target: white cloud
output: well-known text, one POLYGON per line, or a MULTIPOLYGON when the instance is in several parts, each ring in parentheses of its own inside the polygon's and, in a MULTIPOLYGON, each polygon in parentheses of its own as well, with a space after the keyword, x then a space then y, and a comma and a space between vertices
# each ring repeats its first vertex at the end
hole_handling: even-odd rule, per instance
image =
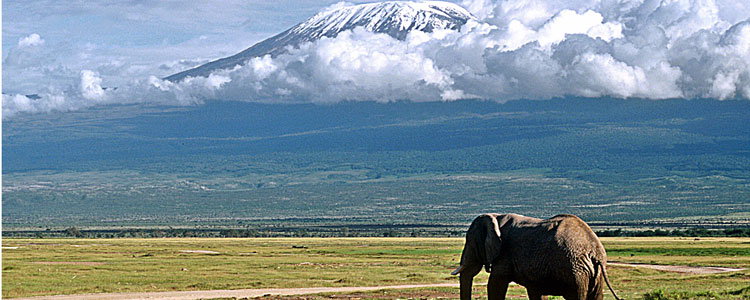
POLYGON ((40 35, 36 33, 32 33, 32 34, 19 40, 18 45, 20 47, 27 47, 38 46, 43 45, 45 41, 41 39, 40 35))
POLYGON ((638 66, 630 66, 623 62, 615 60, 610 54, 601 54, 585 53, 576 57, 571 67, 569 81, 579 83, 571 86, 573 93, 589 97, 613 96, 622 98, 635 97, 649 97, 658 99, 665 98, 675 98, 683 96, 675 84, 680 75, 679 69, 663 64, 656 68, 645 70, 638 66))
MULTIPOLYGON (((709 97, 719 99, 750 99, 750 12, 747 5, 727 0, 676 0, 662 1, 640 0, 516 0, 512 1, 468 0, 462 4, 480 19, 468 22, 460 32, 441 31, 432 33, 414 32, 403 41, 358 29, 303 45, 283 55, 258 57, 230 70, 219 70, 205 78, 189 78, 176 84, 157 78, 209 61, 192 52, 176 60, 174 53, 162 60, 133 61, 133 53, 146 57, 165 52, 178 52, 179 45, 166 45, 165 49, 119 54, 96 44, 53 44, 36 34, 25 34, 4 58, 3 83, 9 94, 3 96, 3 115, 10 116, 23 112, 67 111, 101 103, 153 102, 182 105, 201 103, 215 99, 247 101, 279 102, 396 101, 446 101, 468 98, 479 98, 500 101, 515 99, 543 99, 568 96, 638 98, 651 99, 709 97), (42 98, 32 99, 22 95, 37 93, 42 98)), ((208 33, 191 40, 202 49, 216 40, 208 33)), ((137 11, 129 11, 130 18, 138 19, 137 11)))
POLYGON ((450 77, 437 68, 432 59, 424 56, 420 51, 411 49, 409 43, 404 43, 384 34, 374 34, 363 29, 358 28, 351 32, 344 32, 334 39, 325 38, 314 45, 309 53, 304 53, 309 59, 316 79, 334 93, 341 93, 353 99, 366 100, 370 97, 375 97, 371 100, 394 100, 390 90, 420 85, 429 86, 440 88, 451 84, 450 77))
POLYGON ((727 74, 720 72, 714 78, 710 92, 710 96, 716 98, 723 100, 734 96, 737 89, 737 82, 739 78, 739 72, 732 72, 727 74))
POLYGON ((606 41, 611 41, 612 39, 622 37, 622 25, 617 23, 603 23, 603 18, 599 13, 589 10, 581 14, 571 10, 566 9, 561 11, 557 14, 540 28, 535 39, 541 46, 546 48, 563 41, 568 34, 585 34, 593 38, 601 38, 606 41))
POLYGON ((102 80, 96 72, 89 70, 81 70, 80 86, 80 91, 83 98, 90 100, 101 100, 105 95, 104 90, 101 85, 102 80))
POLYGON ((17 94, 12 95, 2 94, 2 112, 4 118, 11 118, 20 113, 48 113, 54 111, 66 111, 77 108, 75 107, 71 107, 70 102, 61 94, 46 94, 39 96, 29 96, 17 94))
POLYGON ((278 70, 278 67, 273 60, 270 55, 265 55, 265 56, 252 59, 249 64, 252 68, 253 72, 257 75, 257 79, 261 80, 267 78, 269 75, 278 70))

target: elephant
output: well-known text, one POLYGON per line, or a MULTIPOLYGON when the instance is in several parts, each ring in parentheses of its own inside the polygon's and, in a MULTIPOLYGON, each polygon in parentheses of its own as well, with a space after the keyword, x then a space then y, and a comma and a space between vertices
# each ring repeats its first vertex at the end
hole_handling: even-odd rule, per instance
POLYGON ((490 274, 487 286, 489 300, 505 299, 507 288, 510 282, 514 282, 525 287, 530 300, 546 299, 546 295, 562 296, 567 300, 603 300, 603 282, 605 282, 616 299, 619 300, 609 281, 606 270, 606 252, 598 237, 586 223, 575 215, 563 214, 547 219, 540 219, 514 214, 484 214, 477 217, 468 228, 459 266, 451 275, 460 275, 460 300, 470 300, 473 278, 484 268, 490 274))

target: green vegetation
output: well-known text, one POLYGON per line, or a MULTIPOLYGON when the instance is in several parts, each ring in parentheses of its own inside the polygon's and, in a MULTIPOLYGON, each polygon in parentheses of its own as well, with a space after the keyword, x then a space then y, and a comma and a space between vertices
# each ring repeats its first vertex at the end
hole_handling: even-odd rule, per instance
MULTIPOLYGON (((237 239, 3 239, 2 298, 43 295, 86 293, 294 287, 333 286, 365 286, 428 283, 458 282, 448 273, 457 265, 463 241, 458 238, 264 238, 237 239)), ((609 260, 618 262, 750 268, 750 238, 631 238, 602 238, 609 255, 609 260), (638 249, 631 257, 629 250, 638 249)), ((716 274, 686 274, 612 265, 607 270, 618 294, 625 299, 747 299, 750 279, 750 270, 716 274)), ((367 299, 419 298, 458 298, 458 288, 430 288, 412 290, 357 293, 351 297, 367 299)), ((526 295, 522 287, 513 287, 508 295, 526 295)), ((475 286, 476 294, 480 296, 485 292, 483 287, 475 286)), ((486 274, 482 272, 476 283, 486 282, 486 274)), ((325 299, 326 295, 304 296, 310 299, 325 299)), ((609 293, 605 293, 605 299, 613 299, 609 293)))
POLYGON ((638 255, 653 255, 676 256, 750 256, 750 248, 736 248, 714 247, 712 248, 670 248, 666 249, 660 248, 636 248, 620 249, 616 251, 611 251, 609 255, 623 255, 627 254, 638 255))
POLYGON ((416 283, 447 282, 454 279, 449 274, 456 263, 461 250, 462 239, 406 239, 390 238, 368 239, 353 238, 343 239, 265 239, 258 239, 78 239, 3 239, 3 247, 19 247, 3 250, 3 298, 38 295, 103 292, 154 291, 287 287, 384 285, 416 283))
MULTIPOLYGON (((90 238, 188 238, 197 237, 220 238, 277 237, 459 237, 464 235, 465 229, 463 225, 432 224, 404 224, 348 226, 344 224, 340 225, 310 225, 310 221, 302 221, 296 224, 286 224, 282 222, 272 227, 261 224, 246 224, 244 228, 226 228, 220 225, 212 227, 205 226, 193 228, 161 228, 155 227, 137 228, 95 227, 82 229, 74 226, 58 230, 46 229, 39 229, 7 230, 3 231, 3 237, 20 237, 51 238, 67 237, 90 238)), ((600 230, 595 231, 599 237, 654 237, 658 236, 669 237, 750 237, 750 228, 736 228, 716 229, 692 228, 683 230, 676 229, 672 230, 600 230)), ((633 226, 643 226, 641 223, 633 226)))
POLYGON ((736 290, 729 290, 718 293, 711 291, 695 292, 673 291, 665 291, 661 289, 657 289, 651 292, 644 294, 643 300, 671 300, 694 299, 750 299, 750 286, 736 290))
POLYGON ((596 232, 599 237, 624 237, 628 236, 635 237, 651 237, 655 236, 674 237, 750 237, 750 228, 732 228, 718 229, 694 228, 679 230, 681 229, 667 230, 660 229, 650 230, 624 230, 620 229, 614 230, 602 230, 596 232))
POLYGON ((747 268, 750 264, 750 241, 746 238, 665 238, 661 237, 643 238, 601 238, 608 252, 608 260, 612 261, 657 264, 703 266, 719 266, 747 268))
MULTIPOLYGON (((3 274, 2 297, 94 292, 151 291, 270 287, 343 286, 456 281, 447 274, 455 265, 462 239, 390 238, 307 239, 301 237, 401 237, 462 236, 471 219, 483 212, 513 212, 541 218, 571 212, 589 222, 604 238, 612 261, 681 265, 750 267, 748 238, 704 238, 708 236, 747 236, 750 225, 750 101, 559 99, 549 101, 416 103, 345 103, 334 105, 270 105, 214 101, 201 106, 177 108, 122 106, 46 115, 23 116, 3 124, 3 237, 31 237, 35 239, 3 239, 3 274), (222 239, 177 239, 165 237, 230 237, 222 239), (670 238, 632 238, 628 236, 666 236, 670 238), (205 250, 219 253, 180 252, 184 250, 205 250), (271 237, 296 237, 291 239, 231 237, 271 237)), ((657 298, 747 298, 748 271, 711 275, 690 275, 612 266, 610 275, 624 299, 657 298)), ((446 290, 431 289, 438 298, 446 290)), ((362 297, 386 297, 374 292, 362 297)), ((407 299, 415 294, 401 293, 407 299)))
MULTIPOLYGON (((750 225, 748 214, 735 214, 748 210, 747 196, 750 192, 750 180, 731 178, 717 179, 711 176, 685 175, 662 178, 669 186, 656 179, 649 183, 628 180, 604 183, 578 177, 576 172, 569 171, 563 176, 547 169, 525 169, 505 172, 483 173, 433 173, 390 175, 375 179, 329 180, 325 170, 299 174, 231 175, 130 174, 119 172, 68 172, 48 174, 37 172, 4 176, 3 209, 4 229, 32 228, 36 229, 103 226, 124 228, 145 227, 252 229, 262 232, 279 226, 300 229, 316 226, 348 227, 355 233, 358 226, 415 224, 446 225, 461 229, 477 215, 484 212, 515 212, 538 217, 549 217, 559 213, 574 213, 594 225, 601 223, 616 228, 631 226, 639 227, 660 226, 663 221, 672 226, 707 226, 740 227, 750 225)), ((330 168, 351 169, 364 167, 348 165, 330 168)), ((601 171, 598 177, 607 178, 609 171, 601 171)))
MULTIPOLYGON (((404 234, 402 228, 388 228, 368 234, 361 226, 427 224, 463 229, 476 215, 485 212, 513 212, 544 218, 560 213, 573 213, 594 224, 603 224, 608 229, 680 229, 688 227, 743 228, 750 226, 750 125, 750 101, 655 101, 596 99, 559 99, 550 101, 418 103, 343 103, 335 105, 270 105, 216 101, 202 106, 165 109, 124 106, 106 109, 18 118, 3 124, 3 229, 60 230, 74 226, 82 230, 94 227, 122 228, 253 229, 261 235, 278 226, 291 229, 278 235, 293 236, 314 225, 320 229, 306 231, 311 235, 337 235, 322 226, 348 227, 353 235, 390 235, 392 230, 404 234)), ((419 228, 416 235, 452 235, 419 228)))

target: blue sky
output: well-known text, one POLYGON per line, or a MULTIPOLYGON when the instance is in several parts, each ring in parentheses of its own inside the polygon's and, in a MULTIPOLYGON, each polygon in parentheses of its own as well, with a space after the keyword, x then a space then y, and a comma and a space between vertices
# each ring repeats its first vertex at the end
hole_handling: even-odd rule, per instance
POLYGON ((308 18, 321 9, 337 1, 156 1, 32 1, 3 1, 3 59, 18 44, 19 40, 35 33, 43 39, 46 46, 57 50, 62 55, 72 51, 83 51, 94 48, 99 55, 145 63, 159 63, 181 59, 201 59, 221 57, 244 49, 256 42, 282 31, 308 18))
POLYGON ((359 101, 447 101, 470 98, 504 101, 515 99, 545 99, 569 96, 662 99, 685 98, 750 99, 750 2, 730 0, 466 0, 459 3, 478 18, 457 33, 417 34, 402 42, 385 36, 356 31, 305 46, 298 51, 275 58, 257 58, 233 72, 217 72, 213 77, 174 84, 158 79, 219 57, 229 56, 310 17, 337 1, 37 1, 3 1, 3 116, 7 118, 19 113, 63 112, 97 105, 153 101, 169 104, 195 104, 216 99, 271 102, 284 96, 311 102, 359 101), (28 99, 25 94, 38 94, 41 99, 28 99))
POLYGON ((198 39, 202 36, 217 39, 226 39, 226 43, 251 43, 298 23, 334 1, 200 1, 187 4, 183 1, 30 1, 3 1, 3 56, 7 55, 8 50, 21 38, 36 32, 52 45, 65 42, 80 43, 90 43, 106 47, 138 47, 167 45, 177 45, 198 39))

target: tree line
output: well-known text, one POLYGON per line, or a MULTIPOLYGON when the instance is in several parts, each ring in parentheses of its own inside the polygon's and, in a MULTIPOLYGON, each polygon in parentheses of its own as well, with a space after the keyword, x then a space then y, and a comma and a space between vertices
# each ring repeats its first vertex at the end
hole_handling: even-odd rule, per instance
POLYGON ((450 237, 463 236, 465 230, 445 229, 413 229, 401 230, 389 228, 351 229, 347 227, 333 228, 275 228, 271 230, 243 229, 191 228, 193 229, 180 228, 158 229, 140 228, 118 229, 82 229, 75 227, 69 227, 61 230, 46 230, 36 231, 32 230, 16 231, 3 231, 3 237, 24 237, 49 238, 62 237, 85 238, 193 238, 197 237, 210 238, 244 238, 267 237, 450 237))
MULTIPOLYGON (((466 231, 453 228, 432 228, 428 230, 419 228, 403 229, 385 228, 351 229, 347 227, 334 228, 276 228, 272 230, 261 230, 249 228, 238 229, 200 228, 177 228, 159 229, 139 228, 117 229, 81 229, 74 226, 59 230, 45 230, 3 231, 2 237, 29 237, 44 238, 63 237, 86 238, 184 238, 199 237, 222 238, 288 237, 463 237, 466 231)), ((668 230, 660 229, 636 230, 626 230, 620 229, 595 231, 599 237, 750 237, 750 228, 728 228, 722 229, 688 228, 668 230)))

